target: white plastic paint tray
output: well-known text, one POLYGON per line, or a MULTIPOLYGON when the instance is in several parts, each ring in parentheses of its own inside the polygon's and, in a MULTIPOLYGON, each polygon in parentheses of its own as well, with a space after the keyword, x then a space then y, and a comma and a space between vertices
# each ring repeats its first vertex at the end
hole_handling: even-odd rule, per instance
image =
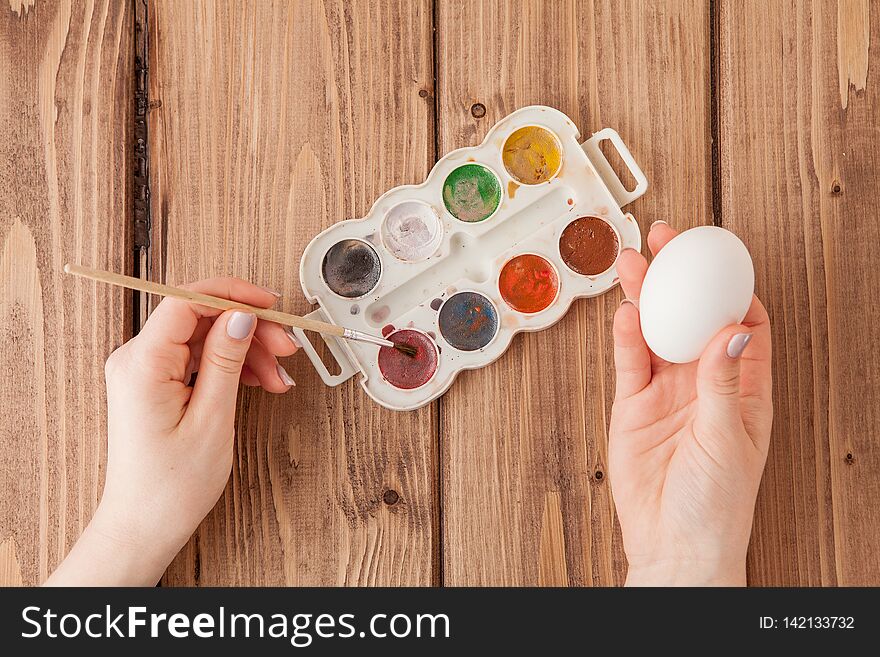
POLYGON ((647 180, 615 130, 604 128, 582 144, 578 130, 567 116, 551 107, 531 106, 516 111, 495 124, 481 145, 455 150, 438 161, 423 184, 395 187, 379 198, 365 218, 339 222, 313 238, 301 258, 300 277, 305 296, 319 307, 308 316, 379 335, 385 327, 414 328, 432 336, 440 352, 435 373, 428 382, 415 389, 400 389, 387 381, 378 367, 378 347, 369 344, 324 338, 341 371, 337 374, 330 373, 304 332, 294 329, 305 351, 324 382, 333 387, 360 373, 360 385, 373 400, 390 409, 411 411, 443 395, 460 371, 488 366, 505 352, 516 332, 545 330, 562 318, 574 299, 602 294, 617 284, 616 266, 595 277, 577 274, 564 263, 558 245, 562 231, 575 219, 588 216, 603 218, 615 228, 621 248, 641 248, 641 236, 635 219, 620 208, 646 193, 647 180), (403 262, 385 247, 380 228, 390 209, 405 201, 421 201, 434 209, 442 225, 442 237, 434 254, 420 262, 403 262), (527 253, 541 256, 554 265, 559 280, 556 301, 540 312, 528 315, 511 309, 502 297, 498 284, 500 270, 510 258, 527 253), (505 168, 501 152, 509 135, 524 126, 540 126, 555 134, 562 149, 562 165, 555 177, 538 185, 518 185, 505 168), (460 351, 446 340, 438 325, 438 303, 461 291, 478 292, 491 301, 497 312, 497 332, 487 345, 475 351, 460 351), (494 172, 501 183, 501 203, 494 215, 483 221, 469 224, 454 217, 443 202, 443 185, 450 173, 466 163, 479 163, 494 172), (329 249, 341 241, 354 239, 370 244, 381 260, 381 274, 375 287, 361 298, 346 298, 332 291, 323 277, 323 261, 329 249), (637 182, 632 192, 625 189, 598 146, 610 139, 637 182))

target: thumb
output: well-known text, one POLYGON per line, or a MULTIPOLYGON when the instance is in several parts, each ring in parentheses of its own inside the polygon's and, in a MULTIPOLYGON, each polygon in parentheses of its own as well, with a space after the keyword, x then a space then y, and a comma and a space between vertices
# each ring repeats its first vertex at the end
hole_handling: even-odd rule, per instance
POLYGON ((731 421, 741 421, 740 396, 740 381, 741 359, 743 352, 753 337, 750 328, 742 325, 733 325, 724 329, 712 340, 703 353, 698 364, 697 381, 697 392, 701 411, 706 411, 706 419, 713 423, 721 423, 728 426, 731 421))
POLYGON ((200 414, 211 416, 216 421, 224 422, 227 418, 230 422, 234 419, 235 407, 241 372, 256 326, 256 316, 251 313, 233 310, 222 313, 214 323, 206 336, 199 364, 199 370, 190 403, 200 414))

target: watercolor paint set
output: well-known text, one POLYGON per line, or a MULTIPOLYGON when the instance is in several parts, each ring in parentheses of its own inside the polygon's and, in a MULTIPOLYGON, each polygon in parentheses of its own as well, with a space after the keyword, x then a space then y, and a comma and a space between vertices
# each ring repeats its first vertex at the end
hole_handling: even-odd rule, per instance
POLYGON ((305 297, 319 306, 309 317, 384 336, 417 348, 414 358, 391 348, 324 338, 341 371, 331 374, 304 332, 294 330, 324 383, 335 386, 360 372, 362 388, 378 403, 393 410, 417 409, 444 394, 460 371, 487 366, 504 353, 516 332, 544 330, 562 318, 575 298, 597 296, 617 284, 615 262, 622 248, 641 248, 641 235, 635 219, 620 208, 645 193, 648 182, 616 131, 604 128, 582 144, 578 130, 566 115, 550 107, 531 106, 516 111, 495 124, 481 145, 459 149, 440 159, 422 184, 396 187, 379 198, 365 218, 339 222, 316 236, 304 251, 299 272, 305 297), (600 150, 602 140, 610 140, 635 179, 635 189, 627 191, 600 150))

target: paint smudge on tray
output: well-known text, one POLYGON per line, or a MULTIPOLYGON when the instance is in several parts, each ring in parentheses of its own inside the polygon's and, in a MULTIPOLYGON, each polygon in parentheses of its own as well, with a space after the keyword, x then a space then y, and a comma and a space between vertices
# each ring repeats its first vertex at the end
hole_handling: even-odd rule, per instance
POLYGON ((430 303, 430 305, 431 309, 436 311, 439 310, 443 303, 443 300, 440 298, 434 298, 430 303))
POLYGON ((537 313, 551 305, 556 298, 559 288, 559 280, 556 270, 548 260, 535 254, 523 254, 513 258, 504 265, 499 277, 499 290, 504 300, 512 309, 526 314, 537 313))
POLYGON ((377 309, 372 312, 372 321, 377 324, 382 322, 388 318, 390 314, 390 309, 387 305, 383 305, 377 309))
POLYGON ((329 288, 335 293, 345 298, 357 298, 365 295, 375 288, 381 275, 381 261, 374 248, 365 242, 357 239, 346 239, 337 243, 326 252, 322 265, 322 275, 329 288))
POLYGON ((425 334, 420 331, 412 329, 401 329, 385 336, 397 344, 402 344, 415 348, 416 352, 415 356, 408 356, 391 347, 380 347, 378 355, 378 367, 383 377, 388 383, 397 388, 407 390, 418 388, 430 381, 437 369, 439 358, 439 352, 435 343, 425 334))
POLYGON ((563 230, 559 242, 560 257, 572 271, 585 276, 597 276, 607 271, 614 265, 619 253, 619 242, 616 232, 608 222, 598 217, 589 216, 576 219, 563 230))
POLYGON ((465 222, 471 223, 483 221, 495 213, 500 203, 502 193, 500 181, 490 169, 480 164, 466 164, 455 169, 449 174, 444 182, 442 194, 445 206, 454 217, 465 222))
POLYGON ((482 348, 490 343, 498 331, 499 323, 497 310, 490 300, 481 294, 474 292, 459 292, 446 300, 439 313, 438 322, 441 334, 450 345, 462 351, 474 351, 482 348))
POLYGON ((548 181, 558 174, 562 164, 562 150, 558 138, 547 129, 537 126, 525 126, 513 132, 505 142, 502 154, 504 165, 510 175, 522 184, 533 185, 548 181))
POLYGON ((431 206, 419 201, 406 201, 393 206, 385 216, 382 226, 382 239, 385 246, 396 258, 409 262, 417 262, 426 259, 436 251, 442 240, 443 232, 441 223, 437 214, 431 206))

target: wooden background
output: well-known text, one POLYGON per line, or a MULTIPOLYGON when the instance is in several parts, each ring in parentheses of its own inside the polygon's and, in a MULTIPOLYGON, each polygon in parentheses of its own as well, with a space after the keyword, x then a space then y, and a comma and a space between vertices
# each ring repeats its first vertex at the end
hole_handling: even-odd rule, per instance
MULTIPOLYGON (((61 277, 58 266, 66 260, 139 273, 171 284, 228 273, 283 290, 282 310, 306 312, 297 277, 299 256, 312 235, 341 219, 362 216, 386 188, 422 181, 439 155, 478 142, 495 121, 524 104, 547 103, 569 114, 585 136, 607 125, 618 129, 651 182, 650 192, 629 208, 645 229, 661 217, 678 229, 713 221, 742 235, 756 262, 758 292, 771 312, 775 345, 775 433, 757 508, 748 577, 754 585, 880 585, 880 396, 877 382, 880 369, 880 216, 880 89, 880 9, 866 0, 764 2, 641 0, 372 0, 181 2, 163 0, 0 0, 0 362, 3 366, 0 433, 0 584, 35 584, 45 578, 75 540, 99 499, 104 453, 103 359, 135 330, 149 306, 114 290, 61 277), (134 131, 136 45, 148 36, 150 247, 135 248, 133 208, 141 191, 133 181, 138 154, 134 131)), ((249 390, 240 399, 236 464, 226 493, 170 568, 162 584, 419 585, 611 585, 623 582, 626 566, 605 470, 608 416, 613 388, 610 327, 620 292, 576 303, 563 321, 543 333, 518 336, 504 358, 488 368, 465 373, 443 398, 419 412, 393 413, 370 403, 354 381, 326 389, 303 357, 285 363, 299 385, 283 398, 249 390)))

